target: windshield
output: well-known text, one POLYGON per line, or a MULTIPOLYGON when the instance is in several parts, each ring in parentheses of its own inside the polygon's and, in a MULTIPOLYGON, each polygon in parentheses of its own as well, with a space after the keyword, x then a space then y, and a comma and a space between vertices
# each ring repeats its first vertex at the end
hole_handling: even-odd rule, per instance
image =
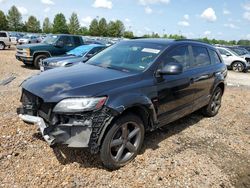
POLYGON ((42 43, 51 44, 55 44, 59 37, 60 36, 54 35, 50 35, 46 37, 45 37, 42 42, 42 43))
POLYGON ((76 48, 74 48, 74 49, 67 52, 68 55, 81 56, 82 56, 88 52, 90 49, 91 51, 91 47, 90 47, 87 45, 82 45, 84 46, 80 46, 76 48))
POLYGON ((90 59, 87 63, 90 64, 106 68, 114 69, 126 72, 141 72, 147 69, 152 63, 159 54, 164 50, 166 46, 161 45, 157 44, 130 41, 128 42, 121 42, 104 50, 96 55, 90 59))
POLYGON ((29 37, 31 36, 25 36, 22 38, 27 39, 31 38, 29 37))

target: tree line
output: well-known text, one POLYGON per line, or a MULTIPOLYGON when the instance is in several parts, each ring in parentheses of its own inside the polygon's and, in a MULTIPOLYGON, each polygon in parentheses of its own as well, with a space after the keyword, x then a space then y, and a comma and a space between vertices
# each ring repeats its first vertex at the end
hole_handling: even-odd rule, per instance
MULTIPOLYGON (((59 13, 55 15, 52 23, 47 16, 41 26, 40 21, 36 17, 31 15, 26 22, 22 22, 22 16, 16 7, 17 6, 12 6, 6 15, 0 9, 0 30, 15 31, 23 32, 40 33, 52 33, 56 34, 60 33, 69 34, 74 34, 94 36, 111 37, 116 37, 135 38, 133 31, 127 31, 122 21, 119 20, 107 22, 105 18, 97 19, 96 18, 92 20, 88 28, 80 26, 79 20, 77 14, 73 12, 70 17, 68 23, 63 13, 59 13)), ((233 40, 231 41, 202 38, 197 40, 212 44, 233 45, 250 45, 250 40, 238 40, 240 41, 233 40)), ((181 39, 185 39, 186 37, 181 35, 171 34, 170 35, 164 34, 162 38, 181 39)), ((160 34, 152 32, 152 34, 147 34, 142 37, 149 38, 160 38, 160 34)))
POLYGON ((48 17, 46 17, 41 25, 39 20, 34 16, 29 16, 27 21, 23 23, 21 13, 19 12, 16 6, 12 6, 9 10, 5 16, 4 12, 0 10, 0 30, 15 31, 20 32, 43 33, 52 33, 56 34, 60 33, 69 34, 74 34, 95 36, 110 37, 120 37, 133 38, 134 36, 133 31, 126 31, 123 22, 119 20, 107 22, 105 18, 101 18, 100 20, 96 19, 96 18, 91 21, 89 28, 81 26, 78 18, 77 14, 73 12, 70 17, 68 23, 63 13, 56 14, 52 23, 48 17))

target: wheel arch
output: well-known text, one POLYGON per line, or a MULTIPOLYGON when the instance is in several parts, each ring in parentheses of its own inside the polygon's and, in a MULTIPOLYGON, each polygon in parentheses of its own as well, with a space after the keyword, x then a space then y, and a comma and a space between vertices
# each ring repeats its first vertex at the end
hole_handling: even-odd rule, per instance
POLYGON ((247 66, 245 62, 240 60, 235 60, 231 63, 230 68, 232 69, 233 68, 233 64, 239 62, 243 64, 245 69, 246 67, 247 66))
POLYGON ((47 55, 48 57, 52 57, 51 56, 50 52, 46 51, 35 51, 33 54, 33 59, 35 60, 36 57, 40 55, 47 55))
POLYGON ((101 135, 98 140, 98 145, 101 145, 105 136, 116 120, 122 116, 126 114, 132 113, 133 114, 139 117, 142 121, 145 128, 145 130, 150 130, 154 129, 154 125, 158 122, 156 112, 154 106, 151 101, 152 100, 146 100, 141 98, 141 99, 140 103, 139 101, 126 105, 128 106, 118 105, 119 103, 115 103, 119 106, 116 107, 118 108, 110 107, 109 108, 116 112, 111 122, 106 126, 104 126, 102 130, 100 135, 101 135))

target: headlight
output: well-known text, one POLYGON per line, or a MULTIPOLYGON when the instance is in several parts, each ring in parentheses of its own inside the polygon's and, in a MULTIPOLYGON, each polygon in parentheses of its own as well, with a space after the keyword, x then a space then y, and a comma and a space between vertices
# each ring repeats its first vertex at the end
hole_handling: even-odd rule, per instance
POLYGON ((61 101, 57 104, 53 110, 55 112, 79 112, 97 110, 99 109, 105 104, 107 97, 99 97, 97 98, 73 98, 65 99, 61 101))
POLYGON ((57 62, 52 62, 48 63, 48 66, 55 67, 61 67, 65 65, 66 63, 67 62, 59 61, 57 62))

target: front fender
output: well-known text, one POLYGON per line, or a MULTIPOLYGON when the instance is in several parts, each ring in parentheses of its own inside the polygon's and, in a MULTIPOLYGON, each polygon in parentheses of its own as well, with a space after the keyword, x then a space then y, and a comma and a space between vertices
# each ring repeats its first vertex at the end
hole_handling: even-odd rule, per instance
POLYGON ((158 123, 156 111, 152 102, 151 99, 146 96, 142 94, 132 93, 126 93, 128 94, 123 94, 118 96, 112 100, 108 100, 107 104, 106 105, 110 108, 114 110, 120 114, 124 112, 127 109, 133 107, 137 107, 142 106, 146 107, 146 108, 150 114, 154 123, 158 123))

